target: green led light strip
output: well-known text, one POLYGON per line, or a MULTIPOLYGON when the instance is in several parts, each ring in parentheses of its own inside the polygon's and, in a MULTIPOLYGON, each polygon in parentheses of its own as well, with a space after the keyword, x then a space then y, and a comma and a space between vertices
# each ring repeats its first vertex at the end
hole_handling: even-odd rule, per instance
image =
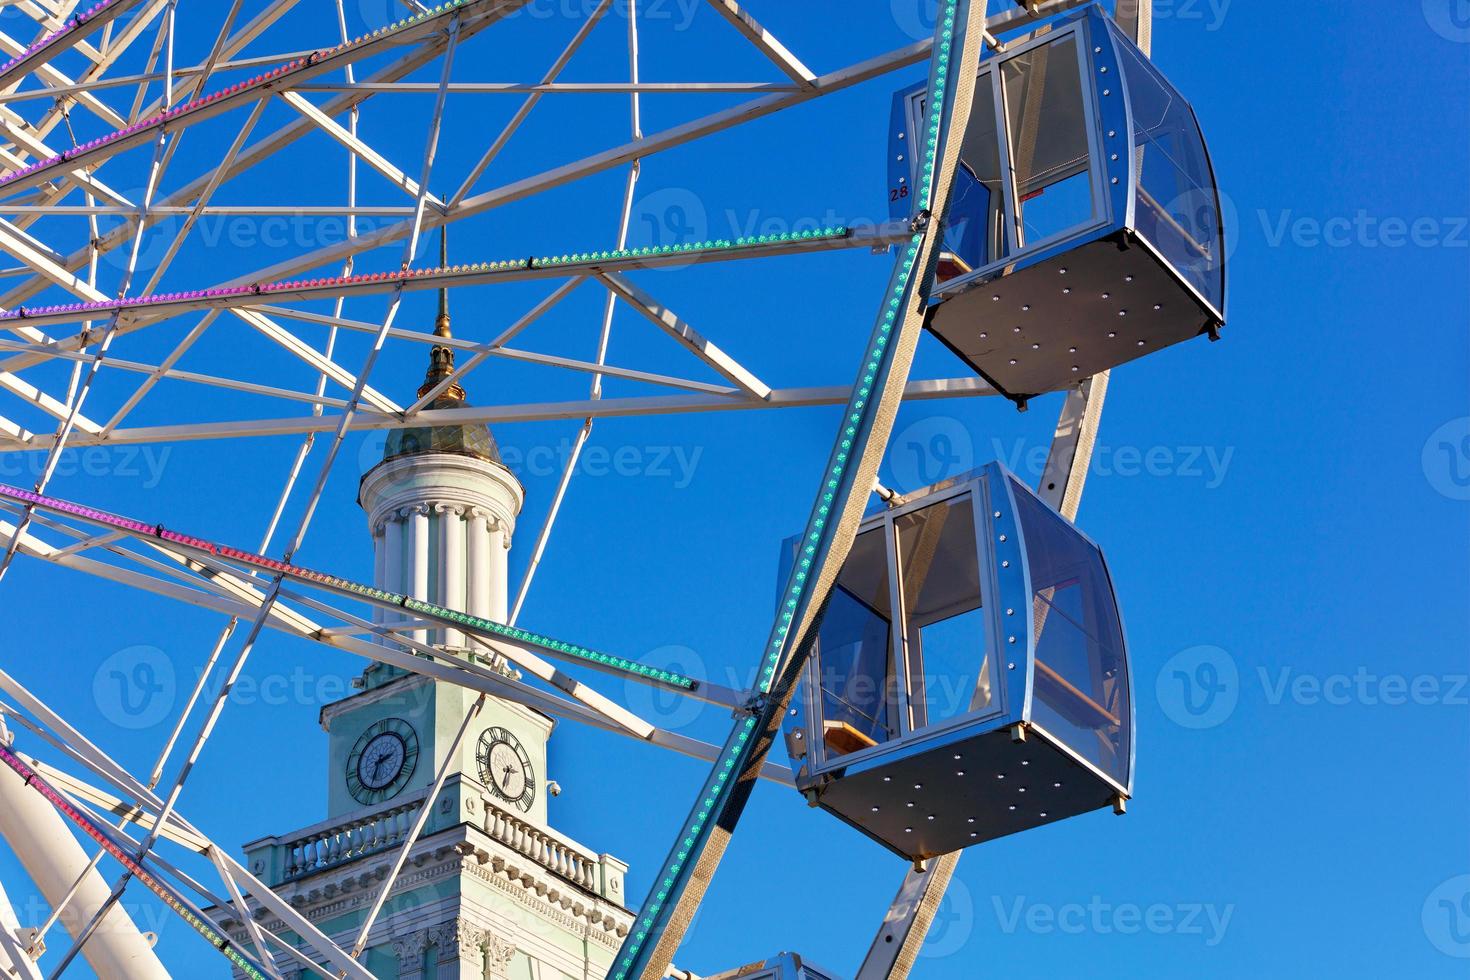
POLYGON ((686 252, 713 251, 784 244, 797 241, 816 241, 848 238, 851 230, 845 226, 835 226, 816 230, 703 241, 695 243, 631 248, 543 257, 533 259, 533 265, 542 267, 569 264, 628 259, 686 252))
MULTIPOLYGON (((905 246, 848 407, 845 422, 829 460, 827 478, 819 492, 769 643, 758 679, 760 693, 769 693, 783 658, 791 626, 807 595, 810 574, 830 550, 833 512, 851 493, 850 463, 863 451, 877 401, 870 397, 891 366, 890 339, 910 294, 924 236, 916 231, 905 246)), ((648 968, 659 938, 669 924, 671 898, 675 903, 688 885, 687 873, 692 860, 698 860, 711 830, 710 820, 731 797, 733 776, 748 764, 753 749, 752 736, 764 719, 753 714, 737 723, 705 785, 681 837, 671 852, 615 962, 612 980, 630 980, 648 968)), ((957 12, 963 0, 946 0, 938 23, 929 101, 931 112, 916 207, 920 215, 930 210, 957 12)))

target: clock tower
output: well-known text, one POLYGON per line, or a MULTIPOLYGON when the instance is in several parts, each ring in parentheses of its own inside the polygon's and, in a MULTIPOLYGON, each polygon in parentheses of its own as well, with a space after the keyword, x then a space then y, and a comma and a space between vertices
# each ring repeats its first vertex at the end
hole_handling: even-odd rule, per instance
MULTIPOLYGON (((319 719, 328 736, 327 819, 313 826, 246 845, 250 868, 349 951, 422 807, 432 812, 369 935, 363 962, 376 976, 409 980, 601 980, 632 920, 624 893, 625 864, 558 834, 549 824, 548 744, 554 720, 524 705, 490 697, 457 747, 455 739, 478 694, 376 662, 354 682, 357 693, 322 708, 319 719), (440 793, 427 797, 447 759, 449 773, 440 793)), ((507 556, 525 494, 484 423, 391 430, 382 459, 361 478, 358 501, 369 517, 378 587, 503 622, 507 615, 507 556)), ((464 407, 467 395, 455 376, 453 347, 436 343, 419 396, 432 409, 464 407)), ((412 629, 411 636, 452 656, 475 657, 465 636, 454 629, 412 629)), ((435 335, 450 338, 448 302, 441 292, 435 335)), ((375 621, 391 630, 411 623, 380 610, 375 621)), ((286 980, 310 976, 280 957, 276 961, 286 980)), ((243 923, 224 922, 241 942, 249 940, 243 923)))

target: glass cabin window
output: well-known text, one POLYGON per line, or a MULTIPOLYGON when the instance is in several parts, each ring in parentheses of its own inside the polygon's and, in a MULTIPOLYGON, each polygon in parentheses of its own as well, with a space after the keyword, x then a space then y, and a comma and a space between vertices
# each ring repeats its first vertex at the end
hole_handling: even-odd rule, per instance
POLYGON ((1139 175, 1136 210, 1137 230, 1162 253, 1182 278, 1191 283, 1218 310, 1224 303, 1223 231, 1220 225, 1218 196, 1202 135, 1192 108, 1126 38, 1120 38, 1117 47, 1134 117, 1133 145, 1139 175))
MULTIPOLYGON (((968 272, 999 260, 1007 254, 1001 147, 996 125, 995 84, 992 71, 982 71, 977 78, 971 112, 953 181, 944 248, 950 257, 959 261, 958 273, 968 272)), ((910 131, 921 133, 927 129, 927 95, 919 95, 911 104, 910 131)), ((915 182, 920 179, 916 160, 913 173, 915 182)))
POLYGON ((1092 221, 1095 214, 1088 119, 1085 107, 1076 35, 1067 35, 1004 61, 1001 70, 1016 205, 1018 246, 1026 248, 1092 221))
POLYGON ((894 521, 898 540, 898 572, 904 612, 904 642, 911 728, 918 731, 990 706, 991 689, 972 497, 968 493, 903 515, 894 521))
POLYGON ((993 72, 981 72, 977 79, 970 118, 961 151, 952 194, 947 244, 971 270, 998 260, 1006 255, 1004 197, 1000 143, 996 126, 994 80, 993 72))
POLYGON ((1100 552, 1075 531, 1071 525, 1017 483, 1014 493, 1032 580, 1033 626, 1036 652, 1033 716, 1036 723, 1121 784, 1127 783, 1129 757, 1129 705, 1121 626, 1111 585, 1100 552))
POLYGON ((828 757, 846 754, 888 741, 898 734, 896 697, 893 689, 892 620, 891 597, 883 528, 877 528, 858 535, 850 555, 836 583, 821 626, 818 658, 823 741, 828 757))

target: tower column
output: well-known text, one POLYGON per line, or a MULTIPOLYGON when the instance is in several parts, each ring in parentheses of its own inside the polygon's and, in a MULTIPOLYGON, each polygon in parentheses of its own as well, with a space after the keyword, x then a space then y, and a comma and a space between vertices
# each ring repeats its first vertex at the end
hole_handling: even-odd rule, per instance
MULTIPOLYGON (((422 601, 430 601, 429 589, 430 581, 429 555, 430 551, 429 532, 429 509, 426 504, 409 508, 408 527, 408 540, 410 564, 408 588, 408 594, 422 601)), ((429 643, 428 631, 420 629, 412 632, 412 638, 420 643, 429 643)))
MULTIPOLYGON (((385 520, 376 523, 371 529, 374 551, 374 582, 377 587, 384 588, 382 584, 387 581, 388 550, 386 540, 390 532, 394 529, 391 522, 385 520)), ((385 622, 387 611, 375 605, 372 610, 372 620, 376 625, 385 622)))
MULTIPOLYGON (((376 585, 386 591, 402 594, 406 591, 403 576, 405 547, 406 523, 395 510, 385 518, 382 542, 383 560, 383 577, 376 585)), ((397 622, 402 616, 383 611, 383 621, 387 623, 397 622)))
MULTIPOLYGON (((440 523, 440 566, 443 577, 441 585, 442 605, 457 611, 467 611, 466 592, 466 525, 463 514, 463 508, 457 505, 439 504, 435 508, 439 515, 440 523)), ((443 642, 448 646, 461 647, 465 645, 465 639, 459 630, 445 630, 443 642)))
POLYGON ((489 549, 491 587, 488 591, 489 612, 487 617, 501 623, 506 623, 508 619, 508 553, 510 546, 509 533, 503 521, 497 521, 489 536, 490 540, 489 549))
POLYGON ((487 514, 481 508, 472 508, 469 512, 467 526, 468 612, 479 617, 493 618, 490 601, 491 585, 491 542, 487 514))

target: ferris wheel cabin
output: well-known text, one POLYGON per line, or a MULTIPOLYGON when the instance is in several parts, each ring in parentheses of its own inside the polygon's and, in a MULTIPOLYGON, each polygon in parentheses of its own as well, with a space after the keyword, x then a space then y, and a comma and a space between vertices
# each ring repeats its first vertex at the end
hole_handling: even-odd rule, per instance
MULTIPOLYGON (((865 520, 833 590, 800 688, 793 700, 786 739, 800 791, 821 807, 907 858, 920 860, 1108 806, 1120 812, 1131 792, 1133 710, 1122 620, 1101 549, 996 462, 977 473, 929 488, 865 520)), ((795 554, 794 538, 782 554, 795 554)))
MULTIPOLYGON (((1017 400, 1066 387, 1086 377, 1203 333, 1215 338, 1225 319, 1225 256, 1219 198, 1203 135, 1191 106, 1098 6, 1091 4, 981 62, 955 184, 929 327, 948 347, 1003 393, 1017 400)), ((889 197, 895 218, 908 218, 918 163, 913 134, 923 132, 925 87, 921 84, 896 94, 892 118, 889 197)))
POLYGON ((804 961, 802 957, 794 953, 784 952, 775 956, 732 970, 706 976, 703 980, 838 980, 837 975, 824 970, 804 961))

